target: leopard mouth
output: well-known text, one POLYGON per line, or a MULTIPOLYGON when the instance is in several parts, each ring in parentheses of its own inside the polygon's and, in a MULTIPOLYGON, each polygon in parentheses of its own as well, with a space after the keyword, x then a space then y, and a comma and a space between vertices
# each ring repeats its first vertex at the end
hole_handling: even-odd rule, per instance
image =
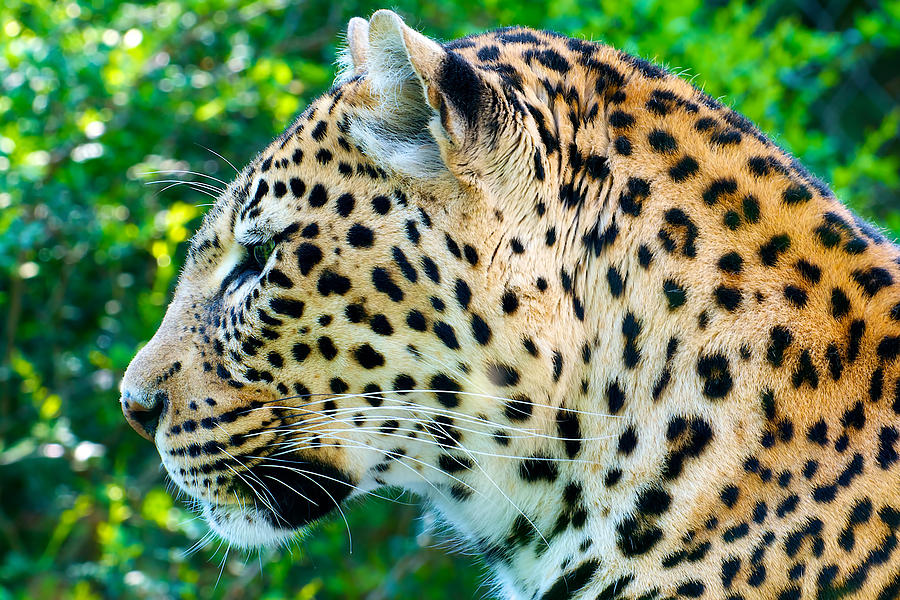
POLYGON ((255 500, 238 505, 217 506, 203 501, 203 515, 213 531, 234 545, 243 548, 278 545, 287 541, 306 526, 336 510, 342 501, 348 497, 355 487, 346 474, 325 464, 292 457, 281 457, 262 462, 241 473, 240 482, 234 485, 245 490, 243 496, 255 500))

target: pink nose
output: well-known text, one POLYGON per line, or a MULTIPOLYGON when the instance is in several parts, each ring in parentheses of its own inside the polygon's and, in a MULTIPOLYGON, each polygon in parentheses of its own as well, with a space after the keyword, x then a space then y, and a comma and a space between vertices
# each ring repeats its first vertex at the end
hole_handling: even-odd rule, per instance
POLYGON ((138 399, 135 395, 124 389, 120 400, 125 418, 135 431, 148 440, 153 441, 160 419, 168 404, 168 395, 162 391, 158 391, 151 396, 138 399))

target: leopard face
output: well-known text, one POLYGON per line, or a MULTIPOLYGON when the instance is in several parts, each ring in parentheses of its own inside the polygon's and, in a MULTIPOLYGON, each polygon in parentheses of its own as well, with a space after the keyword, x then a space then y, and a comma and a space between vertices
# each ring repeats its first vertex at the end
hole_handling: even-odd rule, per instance
POLYGON ((898 442, 900 325, 900 254, 875 229, 851 215, 825 187, 739 115, 654 65, 604 46, 523 28, 509 28, 440 45, 410 29, 394 13, 379 10, 369 21, 351 20, 345 74, 228 185, 195 235, 174 297, 155 337, 136 355, 122 382, 122 406, 129 423, 155 443, 170 479, 200 505, 211 528, 237 546, 251 547, 282 542, 351 498, 390 485, 417 492, 488 563, 499 592, 510 598, 611 598, 890 597, 900 586, 898 442))

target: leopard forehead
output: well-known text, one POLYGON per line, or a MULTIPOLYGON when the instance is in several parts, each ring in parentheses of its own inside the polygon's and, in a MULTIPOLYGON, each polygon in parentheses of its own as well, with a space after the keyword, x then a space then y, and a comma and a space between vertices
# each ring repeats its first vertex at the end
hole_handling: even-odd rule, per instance
POLYGON ((898 419, 900 412, 900 252, 879 233, 840 204, 828 188, 737 113, 651 63, 599 44, 523 28, 508 28, 439 45, 406 27, 394 14, 379 10, 370 21, 351 20, 346 74, 249 165, 216 203, 193 241, 176 295, 159 332, 129 367, 122 390, 162 407, 155 440, 168 472, 180 487, 202 502, 212 527, 243 546, 278 542, 349 497, 392 484, 419 492, 489 565, 498 590, 511 598, 608 598, 894 597, 900 587, 898 419))

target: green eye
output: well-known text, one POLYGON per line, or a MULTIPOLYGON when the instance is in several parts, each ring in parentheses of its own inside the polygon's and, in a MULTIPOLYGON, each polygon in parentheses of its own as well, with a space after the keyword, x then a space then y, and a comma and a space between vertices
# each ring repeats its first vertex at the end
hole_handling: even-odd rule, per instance
POLYGON ((261 244, 253 245, 250 249, 250 253, 258 266, 262 269, 266 265, 275 248, 275 243, 271 240, 261 244))

